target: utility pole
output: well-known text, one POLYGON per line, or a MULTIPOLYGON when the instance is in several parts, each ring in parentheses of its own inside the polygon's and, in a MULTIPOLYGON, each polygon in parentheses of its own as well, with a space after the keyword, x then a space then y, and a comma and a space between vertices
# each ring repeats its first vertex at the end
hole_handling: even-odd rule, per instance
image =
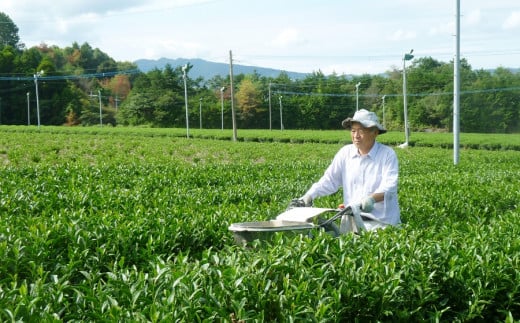
POLYGON ((454 144, 453 142, 454 150, 454 165, 457 165, 459 161, 459 150, 460 116, 459 111, 460 113, 460 0, 456 0, 456 35, 455 42, 456 56, 454 60, 454 84, 453 115, 453 126, 454 144))
POLYGON ((187 85, 187 71, 188 65, 186 64, 182 67, 184 83, 185 101, 186 129, 186 133, 188 139, 190 137, 189 132, 189 119, 188 104, 187 85))
POLYGON ((44 73, 43 69, 42 71, 38 72, 32 76, 34 76, 34 78, 36 94, 37 113, 37 123, 39 129, 40 127, 40 114, 39 99, 38 82, 38 78, 42 76, 44 73))
POLYGON ((224 128, 224 95, 225 87, 221 87, 220 89, 221 97, 221 130, 225 129, 224 128))
POLYGON ((101 128, 103 126, 102 119, 102 105, 101 96, 101 92, 102 91, 98 90, 98 95, 95 95, 91 93, 89 96, 92 97, 98 97, 99 107, 99 116, 100 124, 101 128))
POLYGON ((99 107, 100 124, 101 128, 103 126, 102 117, 102 105, 101 96, 101 92, 102 91, 98 90, 99 107))
POLYGON ((405 141, 406 142, 400 146, 404 147, 408 147, 409 143, 409 140, 410 132, 408 120, 407 101, 407 91, 406 70, 406 61, 409 60, 413 59, 414 56, 412 55, 413 51, 413 48, 411 51, 403 56, 403 101, 404 119, 405 141))
POLYGON ((27 125, 30 125, 30 94, 28 91, 26 95, 27 97, 27 125))
POLYGON ((280 115, 280 130, 282 131, 284 130, 283 121, 283 111, 282 100, 282 96, 279 96, 280 115))
POLYGON ((200 129, 202 129, 202 98, 203 97, 199 98, 199 115, 200 129))
POLYGON ((359 82, 355 85, 356 91, 356 111, 360 110, 359 109, 359 87, 361 84, 361 82, 359 82))
POLYGON ((232 52, 230 49, 229 53, 230 63, 230 87, 231 105, 232 115, 233 135, 233 141, 237 141, 237 133, 236 122, 234 105, 233 76, 233 65, 232 52))
POLYGON ((272 130, 272 115, 271 98, 271 82, 269 82, 268 93, 269 111, 269 130, 272 130))
POLYGON ((383 127, 386 129, 385 111, 385 101, 386 95, 383 95, 382 99, 383 115, 383 127))

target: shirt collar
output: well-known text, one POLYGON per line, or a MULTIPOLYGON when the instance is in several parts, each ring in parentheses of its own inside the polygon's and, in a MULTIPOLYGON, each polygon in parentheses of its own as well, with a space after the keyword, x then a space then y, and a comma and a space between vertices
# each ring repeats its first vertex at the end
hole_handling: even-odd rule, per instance
POLYGON ((358 158, 367 157, 371 159, 374 159, 379 149, 379 143, 376 141, 373 146, 369 152, 366 156, 361 156, 358 150, 353 144, 354 150, 353 158, 358 158))

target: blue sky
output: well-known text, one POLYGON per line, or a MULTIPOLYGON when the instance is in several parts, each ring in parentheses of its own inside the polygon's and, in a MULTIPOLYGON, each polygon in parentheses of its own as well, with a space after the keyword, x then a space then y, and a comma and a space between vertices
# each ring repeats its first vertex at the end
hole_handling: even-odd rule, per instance
MULTIPOLYGON (((118 61, 133 61, 143 58, 198 58, 218 62, 227 62, 232 49, 235 64, 252 65, 299 72, 323 71, 326 75, 334 72, 341 74, 374 74, 402 67, 402 56, 413 48, 415 57, 432 57, 445 63, 453 59, 455 47, 456 0, 368 0, 364 1, 336 0, 142 0, 113 1, 101 0, 2 0, 1 11, 7 14, 18 27, 21 40, 29 47, 43 43, 62 47, 69 46, 75 41, 81 44, 87 41, 93 48, 99 48, 118 61)), ((520 0, 461 0, 461 56, 467 59, 473 68, 520 67, 520 0)))

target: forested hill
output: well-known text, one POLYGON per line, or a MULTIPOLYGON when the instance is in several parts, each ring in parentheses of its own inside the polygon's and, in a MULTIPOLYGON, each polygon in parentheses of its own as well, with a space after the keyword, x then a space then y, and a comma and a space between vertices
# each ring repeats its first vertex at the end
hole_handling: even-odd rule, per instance
MULTIPOLYGON (((220 76, 224 77, 229 75, 229 63, 223 63, 213 62, 201 59, 191 59, 179 58, 175 59, 163 58, 157 59, 159 60, 140 59, 134 62, 140 70, 146 73, 156 68, 159 69, 163 69, 168 64, 174 67, 189 63, 194 66, 190 71, 190 77, 195 78, 201 77, 206 80, 211 79, 216 76, 220 76)), ((283 70, 253 66, 249 66, 237 64, 233 64, 233 70, 234 74, 244 74, 244 75, 256 73, 262 76, 276 78, 283 70)), ((303 73, 287 71, 283 71, 292 79, 302 79, 309 75, 307 73, 303 73)))
MULTIPOLYGON (((171 58, 161 58, 156 60, 150 59, 140 59, 135 61, 134 63, 142 72, 146 73, 156 68, 161 70, 168 64, 174 68, 178 66, 182 66, 188 63, 194 66, 190 70, 190 76, 193 78, 201 77, 205 80, 210 80, 216 76, 227 77, 229 74, 229 63, 223 63, 213 62, 198 58, 187 59, 183 58, 169 59, 171 58)), ((242 74, 247 75, 255 73, 255 72, 264 77, 277 78, 281 72, 286 73, 289 78, 295 80, 300 80, 309 76, 309 73, 294 72, 270 68, 261 67, 236 64, 233 64, 233 70, 236 75, 242 74)), ((520 73, 520 68, 504 68, 514 73, 520 73)), ((356 77, 355 75, 342 75, 349 79, 356 77)), ((494 73, 496 69, 487 69, 486 71, 490 73, 494 73)), ((389 73, 381 73, 380 76, 384 76, 389 73)))

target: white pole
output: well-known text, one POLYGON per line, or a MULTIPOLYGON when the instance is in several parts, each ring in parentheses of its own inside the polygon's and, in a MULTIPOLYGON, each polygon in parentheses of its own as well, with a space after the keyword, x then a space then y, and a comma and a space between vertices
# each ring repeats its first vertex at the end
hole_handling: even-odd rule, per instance
POLYGON ((356 111, 360 110, 359 109, 359 87, 361 84, 361 82, 358 82, 355 87, 356 87, 356 111))
POLYGON ((225 87, 221 87, 220 91, 221 95, 221 130, 225 129, 224 128, 224 95, 225 87))
POLYGON ((186 135, 188 139, 189 137, 189 119, 188 104, 187 85, 187 64, 182 67, 183 73, 184 84, 185 100, 185 107, 186 127, 186 135))
POLYGON ((271 82, 269 82, 268 90, 268 94, 269 110, 269 130, 272 130, 272 114, 271 97, 271 82))
POLYGON ((386 95, 383 95, 382 99, 383 111, 383 126, 386 130, 385 112, 385 101, 386 95))
POLYGON ((30 94, 31 93, 27 92, 27 120, 28 123, 26 124, 30 125, 30 94))
POLYGON ((460 111, 460 0, 456 0, 456 36, 455 40, 456 56, 454 62, 454 93, 453 106, 454 104, 453 116, 454 154, 454 165, 457 165, 459 161, 459 149, 460 117, 459 113, 460 111))
POLYGON ((229 53, 230 63, 230 91, 231 103, 232 117, 233 137, 233 141, 237 141, 237 130, 235 114, 234 101, 234 91, 233 86, 234 88, 233 81, 233 65, 232 52, 230 49, 229 53))
POLYGON ((280 113, 280 130, 284 131, 283 122, 283 113, 282 100, 282 96, 279 96, 280 113))
POLYGON ((407 95, 406 74, 406 66, 405 61, 406 63, 406 58, 403 58, 403 98, 404 116, 404 120, 405 140, 405 145, 408 146, 409 144, 409 129, 408 123, 407 102, 407 95))
POLYGON ((99 109, 100 123, 101 128, 103 126, 102 117, 102 107, 101 96, 101 92, 102 91, 98 90, 99 109))
POLYGON ((199 128, 202 129, 202 98, 199 98, 199 124, 200 122, 199 128))
POLYGON ((40 115, 39 100, 38 81, 38 77, 39 77, 43 74, 43 70, 42 72, 38 72, 35 74, 34 75, 36 97, 37 113, 37 123, 38 129, 40 126, 40 115))
POLYGON ((403 58, 403 97, 404 113, 404 117, 405 139, 405 143, 400 147, 407 147, 409 144, 409 140, 410 132, 408 119, 407 104, 407 91, 406 70, 406 66, 405 61, 413 59, 414 56, 412 55, 413 51, 413 48, 409 53, 405 54, 403 58))

